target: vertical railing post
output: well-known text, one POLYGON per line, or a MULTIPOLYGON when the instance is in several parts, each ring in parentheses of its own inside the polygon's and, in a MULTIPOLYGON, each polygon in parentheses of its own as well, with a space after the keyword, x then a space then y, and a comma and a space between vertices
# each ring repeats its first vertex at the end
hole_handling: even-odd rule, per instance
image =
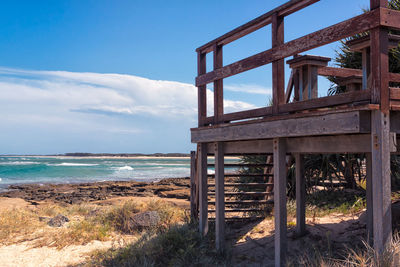
POLYGON ((217 250, 221 252, 224 251, 225 243, 225 206, 224 183, 224 159, 223 142, 216 142, 215 145, 215 191, 216 195, 215 202, 216 211, 215 215, 216 217, 215 234, 215 238, 216 246, 217 250))
MULTIPOLYGON (((377 27, 370 30, 371 49, 370 53, 371 57, 371 103, 380 104, 380 109, 371 111, 371 160, 372 164, 371 168, 372 176, 373 234, 374 247, 378 254, 382 254, 387 246, 390 242, 392 237, 391 200, 390 154, 389 146, 390 134, 390 111, 389 88, 388 75, 389 69, 388 46, 388 29, 384 27, 377 27)), ((371 10, 388 6, 388 0, 370 0, 371 6, 371 10)))
MULTIPOLYGON (((200 127, 205 125, 205 121, 207 116, 207 108, 206 89, 207 85, 200 85, 202 86, 198 86, 198 126, 200 127)), ((206 73, 206 53, 202 53, 200 50, 198 53, 198 74, 199 76, 206 73)))
MULTIPOLYGON (((275 114, 279 113, 279 105, 285 103, 285 72, 284 59, 283 59, 272 62, 272 71, 273 103, 273 113, 275 114)), ((272 17, 272 47, 276 47, 282 45, 284 42, 284 17, 279 17, 276 12, 272 17)))
MULTIPOLYGON (((214 123, 216 124, 220 123, 223 115, 224 110, 223 103, 223 79, 219 79, 219 80, 214 81, 214 123)), ((215 44, 213 48, 214 60, 214 70, 223 67, 223 47, 216 44, 215 44)))
POLYGON ((190 156, 190 202, 191 218, 193 221, 197 221, 198 217, 198 209, 197 205, 198 201, 197 200, 198 196, 197 193, 196 172, 196 166, 197 162, 196 161, 196 153, 195 151, 191 151, 190 156))
POLYGON ((207 143, 199 143, 198 156, 198 167, 197 167, 199 187, 199 229, 200 233, 204 236, 207 234, 208 230, 208 187, 207 164, 207 143))

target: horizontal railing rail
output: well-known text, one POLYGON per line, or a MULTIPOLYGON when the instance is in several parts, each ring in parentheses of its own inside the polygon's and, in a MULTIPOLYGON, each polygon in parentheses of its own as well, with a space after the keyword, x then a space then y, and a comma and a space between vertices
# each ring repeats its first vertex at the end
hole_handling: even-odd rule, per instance
POLYGON ((268 12, 245 24, 241 26, 236 28, 220 37, 219 37, 196 49, 196 52, 205 53, 212 52, 215 45, 219 46, 227 44, 236 40, 257 30, 272 23, 272 15, 276 14, 281 17, 287 16, 316 2, 321 0, 292 0, 268 12))

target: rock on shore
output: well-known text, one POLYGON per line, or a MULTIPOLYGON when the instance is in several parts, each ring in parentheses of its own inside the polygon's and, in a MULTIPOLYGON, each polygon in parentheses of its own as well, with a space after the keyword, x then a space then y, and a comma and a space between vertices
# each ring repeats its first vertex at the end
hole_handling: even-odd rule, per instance
POLYGON ((45 201, 50 201, 58 203, 77 204, 84 202, 103 200, 115 197, 128 196, 147 197, 156 196, 166 198, 170 198, 189 199, 190 189, 190 180, 187 178, 172 178, 168 179, 164 179, 158 182, 152 182, 148 183, 144 182, 126 181, 114 181, 87 183, 71 184, 45 184, 43 185, 35 184, 13 185, 9 186, 9 191, 0 193, 0 197, 21 198, 33 204, 45 201))

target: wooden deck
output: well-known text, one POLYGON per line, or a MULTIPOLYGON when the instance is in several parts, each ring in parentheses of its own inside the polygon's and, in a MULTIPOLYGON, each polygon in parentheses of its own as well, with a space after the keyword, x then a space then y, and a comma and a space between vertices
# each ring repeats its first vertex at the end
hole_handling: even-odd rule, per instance
MULTIPOLYGON (((226 204, 238 201, 225 199, 228 194, 224 188, 235 185, 225 182, 224 155, 260 154, 273 153, 273 171, 264 175, 273 175, 275 231, 275 266, 281 266, 285 263, 286 246, 286 154, 292 154, 296 162, 297 231, 299 236, 305 233, 305 189, 303 173, 303 154, 322 153, 367 153, 367 229, 377 251, 381 253, 391 238, 390 179, 390 154, 399 152, 397 148, 397 139, 400 132, 400 88, 389 87, 400 82, 400 74, 389 72, 388 49, 399 43, 400 36, 389 35, 389 29, 400 29, 400 12, 388 9, 386 0, 370 0, 371 11, 288 42, 284 40, 284 21, 287 16, 320 0, 293 0, 197 48, 198 72, 195 83, 198 88, 198 127, 191 129, 191 141, 197 144, 197 152, 192 154, 192 189, 193 217, 199 220, 199 231, 204 234, 208 231, 208 214, 210 210, 215 213, 216 227, 216 245, 219 250, 224 250, 224 231, 226 204), (223 79, 267 64, 272 64, 272 106, 224 114, 223 79), (327 67, 328 58, 300 53, 365 32, 370 34, 349 44, 351 48, 362 53, 362 69, 327 67), (268 25, 272 26, 272 48, 228 65, 223 65, 223 46, 268 25), (318 76, 336 77, 350 92, 318 98, 318 76), (209 201, 209 192, 207 155, 215 155, 215 181, 212 185, 214 199, 209 201), (207 117, 207 86, 211 82, 214 86, 214 114, 207 117), (206 72, 206 54, 213 52, 213 71, 206 72), (289 82, 285 84, 285 59, 291 68, 289 82), (207 205, 215 205, 215 209, 209 209, 207 205)), ((264 191, 267 196, 272 191, 264 191)), ((272 183, 266 182, 267 188, 272 183)), ((268 198, 263 202, 271 202, 268 198)))

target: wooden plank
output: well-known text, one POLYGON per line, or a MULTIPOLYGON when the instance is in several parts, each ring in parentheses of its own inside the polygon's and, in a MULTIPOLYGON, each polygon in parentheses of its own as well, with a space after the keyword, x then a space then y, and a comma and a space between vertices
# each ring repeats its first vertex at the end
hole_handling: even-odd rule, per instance
MULTIPOLYGON (((223 100, 223 81, 224 80, 220 79, 214 81, 214 123, 217 124, 222 120, 223 115, 224 111, 223 100)), ((214 70, 221 68, 223 65, 223 51, 222 46, 214 45, 214 70)))
POLYGON ((238 120, 242 120, 252 118, 257 118, 271 115, 273 114, 272 109, 272 107, 265 107, 261 108, 249 110, 237 112, 224 114, 222 120, 222 121, 227 122, 238 120))
POLYGON ((225 205, 224 200, 225 202, 224 195, 224 160, 223 147, 223 143, 218 142, 214 144, 215 146, 215 178, 216 206, 216 224, 215 233, 216 237, 215 241, 217 250, 224 251, 225 245, 225 205))
MULTIPOLYGON (((273 185, 273 183, 243 183, 237 182, 239 183, 224 183, 225 188, 226 187, 230 187, 245 186, 259 186, 261 187, 266 186, 273 185)), ((208 184, 209 187, 213 187, 217 185, 214 184, 208 184)))
POLYGON ((362 91, 348 92, 336 95, 312 99, 285 104, 280 106, 279 109, 280 113, 299 111, 327 107, 340 105, 364 101, 370 101, 370 90, 362 91))
POLYGON ((372 183, 372 157, 371 153, 366 153, 366 204, 367 208, 366 213, 367 220, 366 218, 367 239, 368 243, 372 246, 373 246, 373 214, 372 183))
POLYGON ((265 139, 279 137, 293 137, 319 135, 348 134, 357 133, 361 133, 368 130, 368 125, 364 125, 363 112, 353 111, 355 112, 338 113, 302 118, 263 122, 240 125, 227 125, 215 128, 210 128, 206 127, 202 128, 192 129, 191 134, 191 141, 195 143, 202 142, 233 141, 259 139, 265 139))
MULTIPOLYGON (((273 195, 273 192, 226 192, 224 193, 225 195, 234 196, 240 195, 255 196, 272 195, 273 195)), ((217 194, 214 192, 209 192, 208 194, 209 196, 213 196, 217 194)))
MULTIPOLYGON (((255 177, 253 178, 258 177, 268 177, 273 175, 271 174, 257 174, 251 173, 247 174, 241 173, 238 173, 234 174, 226 174, 223 176, 228 177, 255 177)), ((213 174, 208 174, 209 179, 210 178, 215 177, 215 175, 213 174)))
POLYGON ((207 174, 207 145, 203 143, 199 144, 198 157, 198 167, 197 167, 199 183, 199 229, 200 233, 204 236, 208 233, 208 215, 207 211, 208 209, 207 196, 208 190, 207 181, 208 183, 207 174))
POLYGON ((392 232, 391 203, 391 188, 390 165, 390 160, 389 141, 390 137, 389 132, 390 126, 389 115, 387 115, 381 111, 372 111, 371 116, 371 133, 372 161, 372 194, 373 216, 374 220, 373 227, 374 248, 380 255, 391 240, 392 232))
MULTIPOLYGON (((320 154, 323 153, 335 154, 340 153, 371 153, 370 140, 370 134, 350 134, 348 135, 324 136, 318 136, 287 138, 286 141, 286 148, 288 153, 320 154)), ((231 154, 238 154, 238 155, 246 153, 257 154, 272 152, 272 140, 254 140, 250 141, 240 141, 224 142, 225 154, 227 151, 231 154)), ((394 133, 391 133, 390 142, 390 152, 393 153, 397 152, 394 133)), ((400 132, 400 124, 395 125, 391 121, 391 132, 400 132)), ((400 121, 400 113, 395 116, 391 115, 391 120, 400 121)), ((233 176, 237 176, 237 174, 231 174, 233 176)), ((230 174, 226 174, 225 176, 230 176, 230 174)))
MULTIPOLYGON (((275 114, 279 113, 279 105, 285 103, 284 95, 285 91, 285 70, 284 59, 280 59, 272 62, 272 83, 273 105, 273 113, 275 114)), ((279 17, 277 13, 274 13, 272 17, 272 48, 278 47, 284 44, 284 17, 279 17)))
POLYGON ((276 13, 280 16, 287 16, 316 2, 321 0, 292 0, 268 12, 233 30, 219 37, 196 49, 197 52, 201 52, 206 53, 211 52, 215 44, 220 45, 225 45, 240 38, 257 30, 271 23, 272 21, 272 15, 276 13))
MULTIPOLYGON (((234 209, 226 209, 225 211, 226 213, 231 212, 265 212, 265 211, 259 208, 238 208, 234 209)), ((213 213, 217 211, 215 210, 210 209, 209 211, 208 209, 208 212, 213 213)))
POLYGON ((284 139, 280 138, 273 139, 274 159, 274 209, 275 231, 275 236, 274 240, 275 244, 275 266, 283 266, 286 264, 287 244, 287 219, 286 196, 286 187, 287 183, 286 170, 286 156, 285 143, 284 139))
POLYGON ((345 77, 356 76, 361 77, 363 76, 362 71, 363 70, 346 68, 326 67, 320 67, 322 68, 318 68, 318 75, 325 76, 345 77))
POLYGON ((390 99, 399 100, 400 100, 400 88, 389 88, 390 94, 390 99))
POLYGON ((296 184, 296 235, 300 237, 304 235, 306 231, 306 218, 305 214, 306 208, 306 183, 304 177, 304 156, 296 152, 295 156, 295 160, 296 166, 295 170, 296 184))
POLYGON ((315 32, 291 41, 279 46, 246 58, 203 75, 199 75, 196 79, 196 86, 207 84, 215 80, 224 78, 250 70, 296 54, 316 48, 345 38, 361 32, 367 31, 372 28, 379 26, 379 19, 380 11, 378 8, 377 10, 371 11, 350 19, 334 25, 315 32))
MULTIPOLYGON (((225 203, 227 205, 234 205, 238 204, 245 205, 253 205, 258 204, 256 205, 265 204, 271 204, 275 203, 271 200, 242 200, 232 201, 226 200, 225 203)), ((215 204, 215 201, 210 201, 207 203, 211 204, 215 204)))
POLYGON ((190 155, 190 199, 191 215, 191 219, 195 221, 197 221, 198 217, 197 196, 196 183, 196 153, 195 151, 191 151, 190 155))
MULTIPOLYGON (((236 168, 243 167, 261 167, 272 166, 272 164, 264 163, 257 163, 253 164, 245 163, 225 163, 224 166, 227 167, 238 167, 236 168)), ((206 165, 209 167, 213 167, 216 165, 212 163, 211 163, 206 165)))
MULTIPOLYGON (((205 125, 205 121, 207 116, 207 99, 206 95, 207 91, 206 85, 199 85, 198 88, 198 123, 199 127, 205 125)), ((200 53, 199 51, 198 56, 198 61, 197 59, 198 68, 198 75, 201 75, 206 73, 206 54, 204 53, 200 53)))
POLYGON ((383 8, 379 8, 380 12, 380 25, 383 26, 391 28, 400 29, 400 11, 395 10, 391 9, 383 8))
POLYGON ((388 76, 388 78, 390 82, 396 82, 400 83, 400 73, 388 73, 389 78, 388 76))
POLYGON ((387 114, 390 108, 388 75, 389 69, 388 46, 388 29, 384 28, 375 28, 370 30, 371 42, 371 99, 372 103, 380 104, 380 109, 387 114))

